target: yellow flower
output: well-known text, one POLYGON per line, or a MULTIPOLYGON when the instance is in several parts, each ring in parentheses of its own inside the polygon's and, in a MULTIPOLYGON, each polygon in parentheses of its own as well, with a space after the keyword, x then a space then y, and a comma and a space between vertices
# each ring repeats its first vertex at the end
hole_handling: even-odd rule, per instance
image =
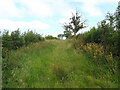
POLYGON ((96 56, 93 56, 94 59, 96 59, 96 56))

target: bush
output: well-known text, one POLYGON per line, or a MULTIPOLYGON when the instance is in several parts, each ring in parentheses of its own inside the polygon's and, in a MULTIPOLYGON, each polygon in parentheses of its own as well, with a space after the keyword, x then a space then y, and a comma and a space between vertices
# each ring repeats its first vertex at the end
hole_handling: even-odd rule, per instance
POLYGON ((117 64, 117 60, 115 60, 115 58, 113 56, 112 52, 108 52, 104 47, 103 45, 95 43, 85 43, 81 40, 74 40, 73 43, 74 43, 74 47, 79 51, 85 53, 91 58, 93 58, 93 61, 91 61, 95 63, 95 65, 100 66, 102 66, 108 69, 113 73, 115 73, 117 70, 117 66, 118 68, 117 64))
POLYGON ((118 37, 118 33, 115 29, 114 31, 114 28, 109 25, 110 24, 104 23, 104 27, 103 24, 103 20, 100 25, 99 24, 98 28, 93 27, 91 30, 82 34, 80 34, 75 38, 79 39, 83 39, 85 43, 93 43, 102 44, 105 48, 106 46, 106 50, 110 52, 112 52, 112 53, 114 57, 118 56, 118 52, 117 52, 119 49, 117 45, 117 44, 119 40, 118 39, 119 35, 118 37))
POLYGON ((12 32, 11 33, 10 35, 8 30, 4 30, 3 34, 2 35, 2 48, 3 48, 2 52, 2 56, 3 58, 7 55, 8 51, 13 50, 15 50, 23 46, 26 46, 32 43, 39 42, 39 41, 43 41, 44 39, 41 35, 33 32, 34 31, 29 31, 28 29, 28 31, 23 33, 22 35, 19 30, 19 29, 16 30, 12 32))
POLYGON ((24 39, 21 37, 19 29, 18 30, 11 32, 11 37, 10 35, 11 41, 11 49, 15 49, 16 50, 18 48, 22 47, 24 44, 24 39))
POLYGON ((41 35, 38 34, 33 32, 34 31, 29 31, 25 32, 22 36, 24 39, 24 41, 25 45, 29 45, 28 44, 40 41, 44 40, 41 35))
POLYGON ((59 39, 56 37, 51 36, 53 35, 49 35, 44 38, 49 40, 50 39, 59 39))
POLYGON ((12 44, 11 36, 9 35, 9 31, 5 30, 2 35, 2 45, 3 49, 4 47, 8 49, 9 50, 11 50, 12 44))

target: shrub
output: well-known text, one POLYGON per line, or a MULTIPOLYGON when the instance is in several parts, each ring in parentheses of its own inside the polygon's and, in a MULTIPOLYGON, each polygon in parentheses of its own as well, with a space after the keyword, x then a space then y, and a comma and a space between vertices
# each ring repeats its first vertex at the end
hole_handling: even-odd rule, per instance
POLYGON ((12 44, 11 49, 16 49, 22 47, 24 44, 24 39, 21 37, 19 29, 18 30, 11 32, 11 37, 10 35, 11 41, 11 46, 12 44))
POLYGON ((13 50, 15 50, 23 46, 26 46, 32 43, 39 42, 39 41, 43 41, 44 39, 41 35, 33 32, 34 31, 29 31, 28 29, 28 31, 23 33, 22 35, 19 30, 19 29, 16 30, 11 32, 11 35, 8 30, 4 30, 3 34, 2 35, 2 57, 5 58, 6 54, 7 56, 8 51, 13 50))
POLYGON ((44 38, 49 40, 50 39, 57 39, 57 37, 53 37, 52 35, 49 35, 44 38))
POLYGON ((113 52, 108 52, 104 47, 103 45, 95 43, 85 43, 81 40, 75 40, 73 41, 74 45, 74 46, 78 51, 86 53, 88 56, 89 54, 89 57, 93 58, 92 61, 93 59, 92 63, 93 62, 98 66, 105 66, 107 68, 113 73, 118 70, 116 70, 117 68, 117 60, 114 59, 112 53, 113 52))
POLYGON ((9 31, 5 30, 4 31, 2 35, 2 47, 4 47, 8 49, 9 50, 10 50, 12 46, 12 42, 11 37, 9 34, 9 31))
POLYGON ((25 45, 29 45, 28 44, 40 41, 44 40, 40 34, 34 33, 33 31, 29 31, 29 30, 23 34, 22 37, 24 38, 25 44, 25 45))

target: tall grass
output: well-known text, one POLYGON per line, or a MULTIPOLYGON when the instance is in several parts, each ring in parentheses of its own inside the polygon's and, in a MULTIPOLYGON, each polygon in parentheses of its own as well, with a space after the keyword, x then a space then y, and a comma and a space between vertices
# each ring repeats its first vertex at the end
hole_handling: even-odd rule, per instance
POLYGON ((97 67, 92 63, 90 58, 89 58, 85 55, 81 53, 77 53, 73 46, 72 48, 72 43, 68 41, 56 40, 51 40, 49 41, 41 42, 30 45, 26 47, 23 47, 15 51, 11 51, 7 57, 3 60, 3 87, 6 88, 92 88, 103 88, 108 87, 106 88, 113 87, 117 87, 117 84, 113 81, 111 79, 112 75, 111 77, 109 73, 104 74, 105 71, 106 73, 106 70, 102 70, 102 67, 97 67), (99 73, 99 68, 102 71, 100 72, 99 73))
POLYGON ((71 42, 74 43, 74 47, 76 48, 78 52, 86 54, 90 59, 91 57, 91 62, 92 62, 94 63, 96 67, 100 67, 99 69, 94 72, 98 72, 97 73, 99 72, 99 76, 101 72, 103 77, 103 74, 106 74, 107 77, 107 74, 111 76, 111 80, 112 80, 116 83, 118 83, 118 58, 113 57, 112 52, 109 52, 108 49, 107 51, 103 45, 95 43, 84 43, 84 41, 80 40, 75 40, 71 42))

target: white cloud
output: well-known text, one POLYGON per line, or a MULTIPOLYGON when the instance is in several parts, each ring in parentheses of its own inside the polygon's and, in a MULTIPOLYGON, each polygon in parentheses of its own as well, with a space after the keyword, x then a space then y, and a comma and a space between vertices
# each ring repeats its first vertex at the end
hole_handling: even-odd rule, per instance
POLYGON ((25 10, 26 8, 26 12, 24 12, 24 14, 30 16, 28 15, 38 17, 51 16, 52 15, 52 11, 50 9, 49 5, 47 5, 47 4, 42 1, 44 0, 16 0, 16 2, 22 4, 24 8, 25 10))
MULTIPOLYGON (((0 29, 7 29, 13 31, 11 30, 15 30, 19 28, 23 30, 28 29, 36 29, 37 32, 40 32, 39 30, 45 30, 45 33, 50 32, 50 31, 51 30, 47 31, 50 27, 49 25, 36 20, 29 22, 24 21, 27 19, 33 20, 29 18, 39 18, 45 20, 46 17, 51 20, 53 20, 53 23, 54 21, 54 17, 57 18, 59 18, 59 16, 66 17, 69 15, 70 10, 72 10, 70 4, 68 4, 68 1, 62 0, 0 0, 0 29), (18 20, 18 19, 22 21, 12 21, 12 19, 18 20), (53 19, 51 17, 49 18, 49 16, 53 16, 53 19)), ((47 20, 45 21, 50 24, 52 23, 47 22, 47 20)), ((56 33, 52 35, 57 35, 57 33, 56 33)), ((57 24, 59 24, 58 22, 57 24)), ((44 31, 41 31, 42 32, 44 31)))
POLYGON ((5 20, 0 20, 0 29, 6 29, 11 30, 15 30, 19 28, 22 29, 26 29, 39 30, 45 30, 50 28, 51 27, 47 24, 43 23, 39 21, 23 22, 24 21, 12 21, 5 19, 7 20, 3 19, 5 20))
POLYGON ((64 18, 63 18, 58 21, 61 25, 65 23, 69 22, 69 20, 64 18))
POLYGON ((50 9, 49 5, 48 5, 45 3, 41 1, 45 1, 43 0, 0 0, 0 17, 11 18, 15 18, 13 17, 17 18, 30 17, 40 17, 51 16, 53 14, 51 10, 50 9))
POLYGON ((92 4, 96 4, 105 3, 109 3, 107 4, 112 3, 118 3, 120 1, 118 0, 75 0, 73 1, 78 2, 89 3, 90 5, 92 4))
POLYGON ((68 5, 68 0, 64 1, 65 0, 0 0, 0 17, 11 18, 17 17, 18 18, 34 17, 40 18, 52 16, 56 14, 59 15, 65 15, 63 14, 71 8, 69 4, 68 5))
POLYGON ((70 20, 69 20, 71 17, 73 12, 74 13, 77 11, 74 9, 69 9, 68 11, 63 14, 63 18, 59 19, 58 23, 60 24, 69 23, 70 20))
POLYGON ((14 0, 0 0, 0 17, 14 17, 12 18, 17 17, 22 17, 20 12, 16 7, 13 1, 14 0))
POLYGON ((65 14, 68 15, 70 15, 65 13, 67 12, 72 9, 72 5, 71 7, 70 2, 79 2, 84 4, 81 6, 83 11, 86 11, 89 15, 94 16, 101 16, 102 14, 101 10, 95 6, 99 5, 97 4, 106 3, 116 3, 120 0, 0 0, 0 17, 6 17, 4 18, 14 17, 12 18, 16 17, 21 18, 26 17, 24 18, 29 17, 36 17, 40 18, 52 16, 56 14, 58 15, 62 15, 64 16, 65 14))
POLYGON ((89 12, 87 13, 91 16, 101 16, 102 14, 102 12, 94 6, 86 4, 85 4, 83 8, 82 7, 83 11, 89 12))
MULTIPOLYGON (((104 3, 106 3, 106 5, 110 3, 118 3, 119 0, 0 0, 0 30, 1 28, 14 30, 18 28, 23 28, 28 29, 26 28, 35 29, 43 30, 45 29, 49 29, 50 26, 49 25, 37 20, 34 20, 29 22, 25 22, 26 18, 27 20, 31 20, 35 18, 37 19, 38 18, 44 20, 48 23, 52 25, 53 23, 54 25, 50 27, 54 27, 53 28, 58 25, 55 24, 62 24, 68 21, 71 16, 72 11, 74 14, 75 10, 75 6, 76 7, 74 3, 72 4, 70 3, 74 2, 81 3, 78 9, 78 10, 80 9, 88 13, 88 17, 90 15, 94 17, 95 16, 99 17, 100 16, 103 14, 100 8, 97 8, 97 5, 104 3), (21 21, 10 21, 14 19, 15 20, 23 20, 21 21), (56 22, 57 19, 58 21, 58 23, 54 23, 56 22), (49 20, 46 20, 46 16, 47 18, 49 20), (50 21, 51 19, 52 23, 50 21)), ((47 30, 46 31, 47 33, 47 30)))
POLYGON ((54 13, 54 14, 63 15, 64 15, 64 13, 70 9, 71 9, 71 7, 69 3, 69 0, 43 0, 48 6, 49 4, 49 6, 54 13))
POLYGON ((89 15, 94 16, 101 16, 102 15, 102 11, 101 10, 97 8, 97 5, 105 3, 107 4, 112 3, 118 3, 119 0, 75 0, 73 1, 83 3, 82 10, 87 12, 89 15))
POLYGON ((102 15, 102 11, 101 13, 100 9, 96 8, 96 4, 97 2, 96 1, 98 0, 74 0, 77 2, 83 3, 82 10, 86 12, 91 16, 101 16, 102 15))
POLYGON ((64 12, 63 16, 67 18, 70 18, 72 15, 73 12, 75 15, 76 10, 74 9, 69 8, 66 12, 64 12))
POLYGON ((118 3, 120 1, 118 0, 91 0, 97 3, 118 3))

